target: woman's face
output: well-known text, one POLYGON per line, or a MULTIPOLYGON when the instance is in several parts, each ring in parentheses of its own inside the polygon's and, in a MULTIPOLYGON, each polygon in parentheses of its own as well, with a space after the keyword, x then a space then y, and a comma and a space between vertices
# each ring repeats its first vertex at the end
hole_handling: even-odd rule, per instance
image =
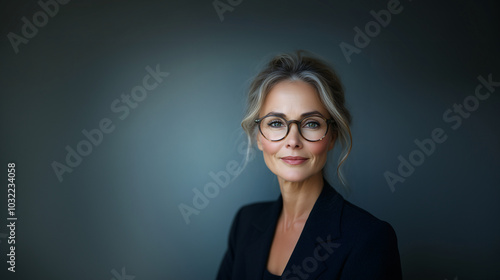
MULTIPOLYGON (((265 162, 269 169, 281 179, 292 182, 298 182, 303 181, 319 173, 325 165, 327 157, 327 152, 333 148, 335 139, 333 135, 332 129, 330 129, 327 135, 322 140, 315 142, 310 142, 304 139, 300 134, 296 124, 290 124, 290 130, 288 134, 283 140, 275 142, 268 140, 260 133, 258 133, 257 140, 258 148, 262 151, 265 162), (288 157, 297 157, 291 159, 288 157)), ((330 115, 322 103, 315 88, 306 82, 300 81, 282 81, 274 86, 265 99, 258 118, 260 118, 270 113, 284 114, 285 120, 301 120, 303 114, 315 111, 319 112, 325 119, 329 119, 330 115)))

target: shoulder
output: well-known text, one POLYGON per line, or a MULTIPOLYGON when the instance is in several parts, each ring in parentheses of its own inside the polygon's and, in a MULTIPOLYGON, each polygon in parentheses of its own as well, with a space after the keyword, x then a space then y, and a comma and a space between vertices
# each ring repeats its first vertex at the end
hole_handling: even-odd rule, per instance
POLYGON ((342 212, 341 230, 343 235, 348 235, 355 239, 358 245, 369 244, 375 245, 376 243, 384 246, 390 243, 397 244, 396 234, 392 226, 387 222, 376 217, 367 211, 345 200, 344 201, 344 206, 342 212))
POLYGON ((341 238, 338 242, 342 244, 346 260, 343 270, 347 278, 353 278, 360 273, 365 273, 374 279, 401 279, 401 267, 398 247, 398 243, 395 231, 389 223, 378 218, 367 211, 349 202, 344 200, 340 224, 341 238), (359 270, 362 266, 363 270, 359 270))
POLYGON ((247 204, 241 207, 238 212, 241 213, 242 217, 250 218, 257 215, 262 214, 271 209, 275 202, 276 201, 267 201, 265 202, 258 202, 247 204))
MULTIPOLYGON (((315 214, 315 219, 328 224, 327 228, 347 238, 360 238, 383 234, 391 234, 394 232, 390 224, 376 217, 366 210, 348 201, 332 187, 328 186, 322 193, 318 203, 320 204, 319 209, 315 214)), ((320 222, 316 221, 316 225, 320 222)))
POLYGON ((351 226, 366 229, 374 227, 378 228, 380 227, 385 228, 383 227, 391 226, 388 223, 376 217, 372 214, 366 210, 344 199, 344 204, 343 211, 342 215, 344 219, 343 220, 345 226, 351 226))
POLYGON ((234 220, 241 226, 247 226, 253 223, 260 221, 268 215, 268 214, 275 205, 276 201, 270 201, 266 202, 258 202, 245 205, 240 208, 237 213, 234 220))
POLYGON ((272 222, 274 214, 272 214, 276 208, 276 201, 263 202, 248 204, 240 208, 237 212, 232 223, 230 233, 230 239, 234 242, 235 246, 238 244, 245 246, 250 241, 256 239, 267 227, 272 222))

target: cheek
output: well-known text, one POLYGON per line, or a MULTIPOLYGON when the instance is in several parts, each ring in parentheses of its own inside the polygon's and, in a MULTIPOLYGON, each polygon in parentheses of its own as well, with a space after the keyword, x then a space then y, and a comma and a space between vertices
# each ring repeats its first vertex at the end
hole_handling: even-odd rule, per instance
POLYGON ((329 149, 329 141, 320 141, 318 142, 313 142, 309 145, 308 149, 311 154, 313 154, 317 156, 323 156, 324 154, 325 158, 327 154, 329 149))
POLYGON ((259 136, 260 146, 259 148, 263 151, 264 155, 273 155, 277 153, 280 149, 281 145, 280 146, 280 142, 272 142, 266 139, 261 136, 259 136))

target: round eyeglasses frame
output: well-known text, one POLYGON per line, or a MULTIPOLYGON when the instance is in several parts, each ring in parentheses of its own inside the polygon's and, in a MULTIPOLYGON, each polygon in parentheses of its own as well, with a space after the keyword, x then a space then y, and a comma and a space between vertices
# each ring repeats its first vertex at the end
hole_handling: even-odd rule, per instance
POLYGON ((261 135, 268 140, 273 142, 277 142, 282 140, 286 138, 288 136, 290 129, 292 123, 296 123, 299 133, 304 140, 311 142, 317 142, 322 140, 328 134, 329 128, 331 123, 335 123, 333 119, 327 119, 321 116, 314 115, 316 116, 314 117, 318 117, 324 120, 327 124, 327 129, 325 133, 320 139, 316 140, 310 140, 304 137, 301 130, 300 125, 305 119, 312 117, 313 116, 307 116, 303 118, 300 120, 290 120, 288 121, 284 118, 278 115, 271 114, 269 115, 263 116, 262 118, 254 120, 258 125, 261 135), (272 140, 267 138, 262 131, 261 128, 260 124, 263 119, 271 116, 278 117, 284 120, 287 126, 287 131, 285 135, 285 136, 280 139, 276 140, 272 140))

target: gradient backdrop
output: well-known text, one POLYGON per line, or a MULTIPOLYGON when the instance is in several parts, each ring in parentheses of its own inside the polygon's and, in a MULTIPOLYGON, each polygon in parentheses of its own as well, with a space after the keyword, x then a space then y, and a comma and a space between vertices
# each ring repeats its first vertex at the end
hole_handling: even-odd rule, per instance
MULTIPOLYGON (((242 167, 245 141, 240 126, 248 83, 268 59, 279 52, 305 49, 318 54, 334 65, 345 85, 348 105, 353 115, 354 146, 345 170, 352 192, 345 198, 392 224, 398 235, 404 279, 500 279, 500 162, 500 103, 499 8, 494 1, 337 1, 330 0, 296 1, 212 0, 197 1, 5 1, 1 2, 1 134, 0 279, 138 279, 214 279, 227 243, 228 229, 237 210, 246 203, 275 199, 280 195, 277 181, 258 152, 239 174, 232 171, 242 167), (16 163, 16 273, 7 272, 7 168, 8 161, 16 163), (416 142, 431 138, 434 130, 441 133, 441 143, 427 144, 427 154, 419 150, 416 142), (384 175, 387 171, 402 177, 390 187, 384 175), (414 168, 398 170, 401 161, 414 161, 414 168), (186 221, 179 207, 193 211, 186 221), (90 144, 82 130, 94 135, 94 144, 90 144), (144 78, 152 90, 141 92, 144 78), (381 16, 382 26, 374 17, 392 12, 390 18, 381 16), (79 160, 68 150, 85 153, 79 160), (489 87, 482 84, 478 76, 490 81, 489 87), (347 46, 350 55, 344 55, 341 46, 347 46), (146 78, 158 69, 160 76, 146 78), (133 92, 139 101, 127 99, 133 92), (100 125, 108 132, 99 136, 100 125), (54 163, 63 174, 58 178, 54 163)), ((328 179, 340 190, 334 175, 335 163, 330 162, 328 179)))

